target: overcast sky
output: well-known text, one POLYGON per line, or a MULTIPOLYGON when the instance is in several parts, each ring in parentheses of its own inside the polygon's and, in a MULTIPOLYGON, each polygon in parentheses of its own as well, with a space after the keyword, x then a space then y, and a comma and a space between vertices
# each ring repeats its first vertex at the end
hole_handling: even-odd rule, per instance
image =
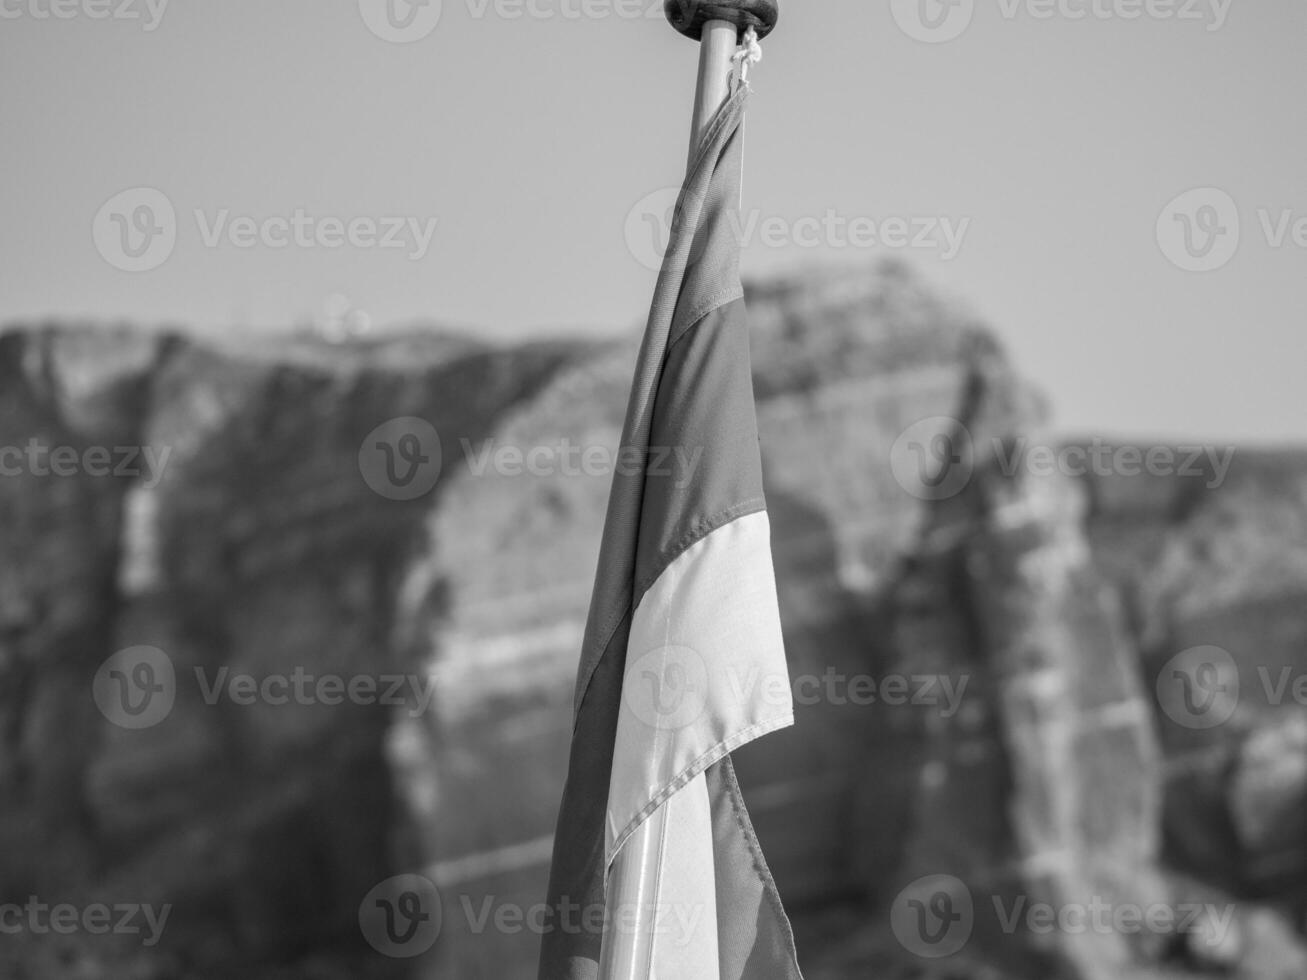
MULTIPOLYGON (((683 170, 696 49, 664 24, 658 0, 395 0, 0 0, 0 322, 45 315, 166 321, 209 329, 287 326, 317 315, 337 293, 379 325, 429 319, 507 339, 559 330, 613 333, 641 321, 654 283, 655 218, 683 170)), ((782 0, 782 20, 755 75, 745 166, 745 272, 759 276, 817 260, 857 264, 896 254, 990 321, 1025 373, 1049 391, 1060 427, 1085 433, 1306 440, 1307 290, 1307 5, 1298 0, 982 0, 782 0)))

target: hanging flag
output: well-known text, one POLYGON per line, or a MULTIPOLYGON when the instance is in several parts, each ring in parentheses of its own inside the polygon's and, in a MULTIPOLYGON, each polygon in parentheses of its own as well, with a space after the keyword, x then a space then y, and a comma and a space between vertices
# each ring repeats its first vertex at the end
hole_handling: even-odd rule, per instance
POLYGON ((745 308, 738 270, 742 121, 749 89, 739 84, 708 126, 683 186, 638 361, 622 437, 623 458, 644 460, 643 467, 625 466, 614 476, 578 676, 569 772, 556 833, 539 980, 801 980, 789 924, 741 799, 729 752, 794 720, 784 655, 763 490, 745 308), (697 460, 693 468, 668 465, 667 460, 697 460))

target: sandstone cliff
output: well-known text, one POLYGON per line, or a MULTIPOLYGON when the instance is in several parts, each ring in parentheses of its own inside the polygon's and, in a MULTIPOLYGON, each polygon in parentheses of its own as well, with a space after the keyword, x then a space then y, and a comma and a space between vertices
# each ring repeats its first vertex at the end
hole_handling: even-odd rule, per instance
MULTIPOLYGON (((34 325, 0 333, 0 445, 28 451, 0 493, 0 900, 170 904, 170 919, 157 946, 133 936, 20 937, 0 945, 2 973, 17 977, 532 976, 537 936, 481 923, 481 912, 540 902, 566 753, 573 675, 633 353, 631 344, 561 340, 497 348, 460 336, 413 334, 333 346, 309 339, 212 341, 172 332, 34 325), (441 889, 444 920, 432 951, 411 961, 378 955, 359 932, 359 905, 378 882, 405 871, 427 874, 441 889), (296 674, 409 678, 404 705, 244 702, 221 682, 296 674), (166 715, 133 728, 96 701, 106 658, 142 646, 161 651, 174 675, 166 715), (397 419, 424 419, 439 437, 430 489, 409 498, 361 461, 379 428, 397 419), (69 447, 80 463, 61 476, 32 463, 31 447, 69 447), (122 465, 104 472, 86 464, 97 447, 122 465)), ((783 617, 799 701, 797 726, 740 752, 737 763, 759 834, 792 912, 808 976, 1148 978, 1218 968, 1248 979, 1303 975, 1307 734, 1293 686, 1307 661, 1307 453, 1243 450, 1154 467, 1062 465, 1098 452, 1159 449, 1054 440, 1041 396, 1018 376, 989 331, 895 265, 861 273, 817 271, 749 289, 760 425, 783 617), (1036 928, 1017 909, 1093 905, 1233 910, 1218 938, 1202 919, 1186 931, 1036 928), (939 897, 970 908, 964 940, 946 958, 905 926, 904 903, 939 897), (1172 680, 1205 679, 1207 663, 1224 682, 1214 725, 1170 701, 1172 680)))

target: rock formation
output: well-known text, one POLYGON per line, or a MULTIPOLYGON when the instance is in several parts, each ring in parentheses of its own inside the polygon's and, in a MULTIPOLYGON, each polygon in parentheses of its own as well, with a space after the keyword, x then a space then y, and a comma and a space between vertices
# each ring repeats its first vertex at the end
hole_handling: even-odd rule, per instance
MULTIPOLYGON (((0 500, 0 901, 169 905, 169 918, 156 945, 132 934, 5 937, 0 972, 9 977, 530 977, 538 940, 528 911, 541 900, 565 760, 575 666, 633 357, 632 343, 560 340, 495 348, 457 335, 409 333, 335 344, 300 338, 202 338, 174 331, 17 324, 0 334, 0 447, 9 447, 0 500), (439 937, 411 960, 381 955, 360 928, 360 907, 382 881, 404 873, 425 875, 440 889, 439 937), (104 704, 107 659, 142 647, 169 676, 159 716, 129 721, 104 704), (431 487, 411 497, 361 461, 392 420, 424 420, 439 439, 420 444, 431 487), (395 698, 268 697, 268 678, 402 680, 395 698)), ((1250 980, 1303 975, 1307 746, 1307 452, 1209 448, 1187 467, 1188 448, 1056 440, 1043 398, 1016 373, 989 330, 893 264, 869 271, 816 271, 749 288, 756 390, 778 580, 798 710, 796 727, 740 751, 736 764, 763 844, 794 921, 809 980, 857 976, 1045 979, 1184 977, 1215 969, 1250 980), (1196 912, 1182 927, 1080 928, 1069 911, 1098 909, 1196 912), (1220 716, 1193 714, 1195 692, 1220 716)))

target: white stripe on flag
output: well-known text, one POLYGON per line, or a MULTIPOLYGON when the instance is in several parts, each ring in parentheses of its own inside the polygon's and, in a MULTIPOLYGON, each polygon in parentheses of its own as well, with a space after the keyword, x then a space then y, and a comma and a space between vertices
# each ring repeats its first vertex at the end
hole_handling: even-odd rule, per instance
POLYGON ((713 763, 742 744, 794 721, 791 694, 781 632, 766 513, 757 511, 715 529, 672 561, 643 597, 633 615, 608 797, 606 857, 610 866, 626 840, 663 800, 713 763))

